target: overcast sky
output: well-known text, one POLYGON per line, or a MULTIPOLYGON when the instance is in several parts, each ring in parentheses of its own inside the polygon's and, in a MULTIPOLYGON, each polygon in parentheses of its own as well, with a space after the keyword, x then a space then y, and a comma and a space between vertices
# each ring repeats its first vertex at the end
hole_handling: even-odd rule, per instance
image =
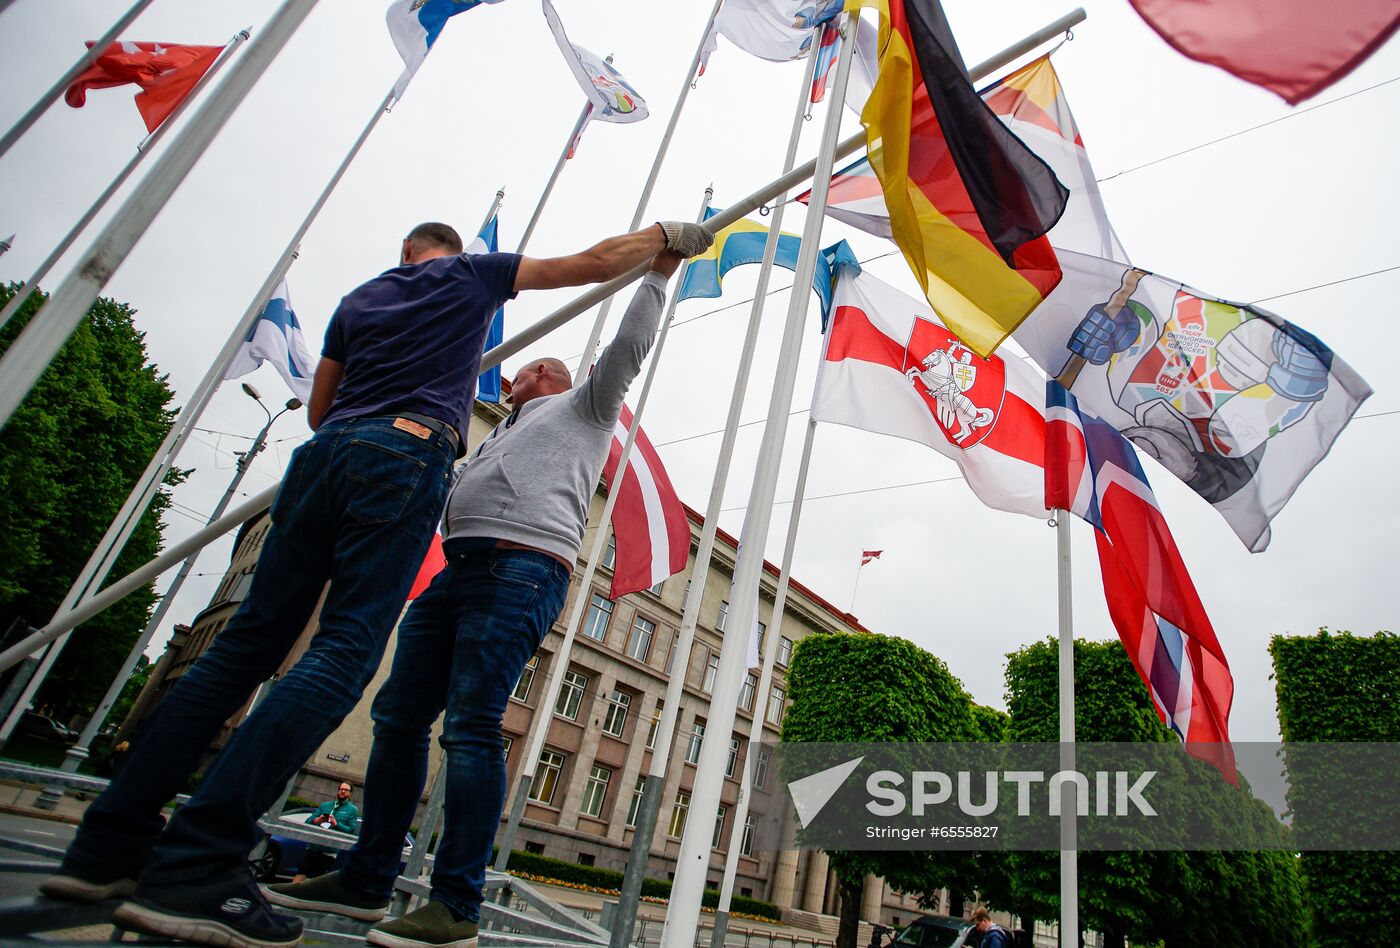
MULTIPOLYGON (((1234 740, 1271 740, 1279 735, 1267 643, 1275 633, 1309 634, 1322 625, 1365 633, 1392 627, 1396 608, 1394 468, 1400 421, 1389 359, 1400 344, 1393 302, 1400 289, 1392 221, 1400 218, 1400 143, 1392 132, 1400 98, 1400 42, 1393 39, 1343 81, 1300 107, 1174 52, 1120 0, 1085 0, 1088 17, 1054 59, 1099 178, 1111 219, 1136 264, 1224 298, 1259 302, 1318 335, 1370 382, 1377 392, 1278 518, 1269 551, 1251 555, 1203 500, 1149 460, 1147 471, 1231 663, 1237 687, 1231 730, 1234 740)), ((384 0, 322 2, 269 70, 110 283, 106 294, 134 305, 153 358, 186 399, 329 176, 402 68, 383 25, 384 0)), ((401 236, 422 219, 446 219, 469 237, 502 185, 501 249, 513 249, 583 101, 534 2, 512 0, 455 17, 398 107, 385 118, 310 232, 289 275, 293 303, 315 351, 340 295, 395 263, 401 236)), ((1045 522, 982 508, 950 463, 923 446, 826 425, 819 430, 794 576, 844 609, 850 604, 860 549, 884 549, 884 557, 864 570, 853 612, 871 629, 908 638, 942 657, 979 702, 1003 706, 1003 654, 1056 632, 1055 541, 1045 522)), ((592 125, 562 177, 529 249, 534 256, 572 252, 626 227, 709 10, 709 3, 556 0, 573 41, 607 55, 650 103, 652 118, 634 125, 592 125)), ((802 65, 762 63, 723 42, 689 98, 647 218, 691 218, 709 182, 721 207, 778 176, 802 65)), ((127 159, 144 134, 130 88, 94 91, 81 112, 58 104, 0 163, 0 236, 18 233, 13 249, 0 259, 0 280, 23 280, 127 159)), ((732 272, 722 300, 683 302, 644 422, 683 499, 703 510, 722 424, 757 267, 732 272)), ((0 126, 8 126, 113 20, 126 1, 21 0, 0 17, 0 126)), ((207 517, 264 416, 233 383, 218 393, 180 464, 197 469, 176 495, 166 540, 183 538, 207 517)), ((268 20, 276 0, 163 0, 127 31, 128 39, 212 45, 268 20)), ((1037 0, 945 0, 966 61, 979 62, 1072 8, 1037 0)), ((1076 634, 1113 639, 1088 526, 1074 523, 1076 634)), ((744 420, 765 414, 787 292, 770 297, 744 420)), ((283 417, 243 486, 251 494, 274 484, 306 426, 301 413, 283 417)), ((166 623, 190 620, 207 602, 229 560, 228 538, 208 548, 166 623)), ((722 527, 739 532, 761 430, 745 427, 730 471, 722 527)), ((576 357, 592 317, 560 330, 505 365, 508 375, 529 356, 576 357)), ((526 294, 507 308, 508 335, 574 298, 573 291, 526 294)), ((793 408, 808 406, 820 340, 813 303, 793 408)), ((822 243, 846 236, 863 259, 886 253, 893 245, 827 220, 822 243)), ((791 418, 779 500, 790 500, 806 415, 791 418)), ((897 254, 869 264, 870 272, 914 294, 918 286, 897 254)), ((289 395, 270 366, 251 377, 271 404, 289 395)), ((789 505, 778 506, 766 555, 779 560, 789 505)), ((799 161, 813 155, 826 105, 806 125, 799 161)), ((790 206, 784 230, 801 232, 803 210, 790 206)), ((859 127, 848 110, 842 137, 859 127)))

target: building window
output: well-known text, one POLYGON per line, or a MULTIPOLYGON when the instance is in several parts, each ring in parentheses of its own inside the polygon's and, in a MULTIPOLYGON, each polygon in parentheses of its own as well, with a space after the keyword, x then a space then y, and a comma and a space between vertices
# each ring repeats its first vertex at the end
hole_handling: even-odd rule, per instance
POLYGON ((680 638, 679 629, 672 639, 665 666, 665 671, 668 675, 671 674, 674 666, 680 638))
POLYGON ((627 646, 627 655, 641 663, 647 660, 656 629, 656 623, 639 616, 635 620, 629 638, 627 646))
POLYGON ((729 609, 729 602, 726 600, 721 603, 714 627, 718 631, 723 632, 726 626, 729 609))
POLYGON ((755 789, 764 790, 771 756, 771 751, 759 748, 754 761, 754 769, 753 784, 755 789))
POLYGON ((683 834, 690 801, 690 794, 682 791, 677 793, 668 829, 668 836, 679 839, 683 834))
POLYGON ((778 648, 776 659, 777 663, 786 666, 790 664, 793 650, 793 641, 789 638, 781 636, 778 648))
POLYGON ((540 756, 538 767, 532 781, 528 795, 528 799, 550 806, 565 760, 564 755, 549 751, 543 751, 540 756))
POLYGON ((522 702, 526 702, 538 665, 538 656, 532 656, 524 667, 512 693, 511 697, 522 702))
POLYGON ((510 751, 513 746, 513 738, 504 735, 502 739, 503 749, 503 758, 508 759, 510 751))
POLYGON ((583 628, 584 634, 589 637, 598 641, 604 641, 614 605, 605 596, 595 593, 591 597, 590 604, 583 628))
POLYGON ((661 596, 664 588, 665 580, 663 580, 650 587, 649 591, 653 594, 659 597, 661 596))
POLYGON ((613 689, 608 701, 608 706, 603 725, 603 732, 612 736, 621 738, 632 699, 630 695, 618 689, 613 689))
POLYGON ((692 724, 685 760, 689 763, 698 764, 705 731, 705 722, 697 721, 692 724))
POLYGON ((616 539, 615 535, 610 535, 607 546, 601 564, 605 568, 612 569, 614 568, 616 553, 616 539))
POLYGON ((594 854, 588 853, 579 853, 577 857, 578 864, 582 866, 591 867, 595 865, 596 858, 594 854))
POLYGON ((741 839, 740 852, 743 856, 752 856, 755 827, 755 817, 750 813, 746 818, 744 828, 741 839))
POLYGON ((638 776, 629 805, 625 826, 636 828, 639 812, 642 801, 645 784, 645 777, 638 776))
POLYGON ((544 855, 545 847, 543 843, 531 841, 526 841, 524 846, 525 852, 534 855, 544 855))
POLYGON ((726 766, 725 777, 733 777, 737 769, 740 749, 740 742, 738 738, 731 738, 729 745, 729 751, 726 766))
POLYGON ((764 640, 766 632, 766 623, 755 620, 755 632, 757 643, 757 653, 760 658, 760 663, 764 655, 764 640))
POLYGON ((738 704, 741 709, 748 712, 752 711, 755 698, 758 679, 754 673, 750 672, 746 675, 745 681, 742 686, 738 704))
POLYGON ((708 657, 706 667, 703 675, 702 688, 706 693, 712 692, 714 687, 719 665, 720 654, 711 650, 708 657))
POLYGON ((686 608, 692 590, 693 580, 687 580, 685 589, 682 600, 681 607, 682 612, 686 608))
POLYGON ((601 815, 612 770, 598 766, 592 766, 585 788, 581 810, 584 815, 597 818, 601 815))
POLYGON ((570 720, 576 720, 583 696, 588 686, 589 680, 587 676, 573 671, 567 671, 564 675, 561 688, 554 709, 555 713, 570 720))
POLYGON ((712 840, 712 849, 721 849, 724 841, 724 827, 728 809, 724 806, 720 806, 717 811, 712 840))
POLYGON ((769 722, 776 725, 780 725, 782 721, 784 710, 785 693, 783 689, 775 687, 770 692, 766 718, 769 722))
POLYGON ((650 724, 646 746, 649 750, 654 748, 660 725, 664 709, 664 698, 657 701, 650 724))

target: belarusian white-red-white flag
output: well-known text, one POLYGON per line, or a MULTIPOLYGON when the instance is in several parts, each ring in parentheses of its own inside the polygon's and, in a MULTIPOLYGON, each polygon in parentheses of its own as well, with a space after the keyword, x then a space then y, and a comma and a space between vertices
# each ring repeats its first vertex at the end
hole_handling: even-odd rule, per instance
MULTIPOLYGON (((676 494, 658 454, 643 430, 639 429, 611 517, 616 549, 610 598, 614 600, 624 595, 652 587, 684 569, 687 563, 690 544, 689 522, 682 503, 676 494)), ((605 482, 611 487, 632 419, 632 412, 624 405, 614 432, 603 474, 605 482)))
POLYGON ((843 270, 836 287, 825 355, 821 366, 811 416, 815 421, 836 423, 924 443, 957 462, 974 493, 989 507, 1039 517, 1044 516, 1044 378, 1018 358, 981 358, 966 347, 939 320, 925 300, 911 298, 866 273, 843 270))

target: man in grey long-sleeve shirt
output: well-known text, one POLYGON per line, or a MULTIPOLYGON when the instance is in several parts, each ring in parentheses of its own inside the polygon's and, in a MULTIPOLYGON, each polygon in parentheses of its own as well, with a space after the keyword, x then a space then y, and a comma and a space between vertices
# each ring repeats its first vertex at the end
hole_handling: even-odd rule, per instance
POLYGON ((512 688, 564 605, 571 569, 578 555, 592 495, 598 483, 625 395, 657 333, 667 282, 681 259, 668 251, 655 258, 628 308, 617 333, 587 380, 574 389, 566 368, 556 359, 537 360, 520 369, 511 386, 512 413, 485 438, 460 468, 447 502, 445 551, 449 562, 401 621, 392 672, 373 703, 374 741, 364 788, 365 813, 359 839, 341 870, 308 882, 270 887, 268 900, 284 907, 332 912, 366 920, 382 919, 400 863, 400 850, 425 782, 430 727, 446 708, 441 744, 447 753, 445 806, 429 901, 422 909, 370 929, 366 941, 389 948, 424 945, 474 947, 487 861, 506 795, 500 724, 512 688))

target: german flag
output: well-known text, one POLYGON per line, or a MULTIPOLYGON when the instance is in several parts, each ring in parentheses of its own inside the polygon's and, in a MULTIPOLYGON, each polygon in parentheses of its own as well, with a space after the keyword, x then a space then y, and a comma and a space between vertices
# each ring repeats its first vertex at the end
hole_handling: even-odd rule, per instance
POLYGON ((894 239, 943 322, 980 356, 988 357, 1061 280, 1061 270, 1046 235, 1065 209, 1068 193, 1047 165, 1004 125, 976 93, 964 69, 938 0, 847 0, 847 10, 873 6, 880 14, 878 79, 860 118, 866 129, 869 160, 882 186, 894 239))

